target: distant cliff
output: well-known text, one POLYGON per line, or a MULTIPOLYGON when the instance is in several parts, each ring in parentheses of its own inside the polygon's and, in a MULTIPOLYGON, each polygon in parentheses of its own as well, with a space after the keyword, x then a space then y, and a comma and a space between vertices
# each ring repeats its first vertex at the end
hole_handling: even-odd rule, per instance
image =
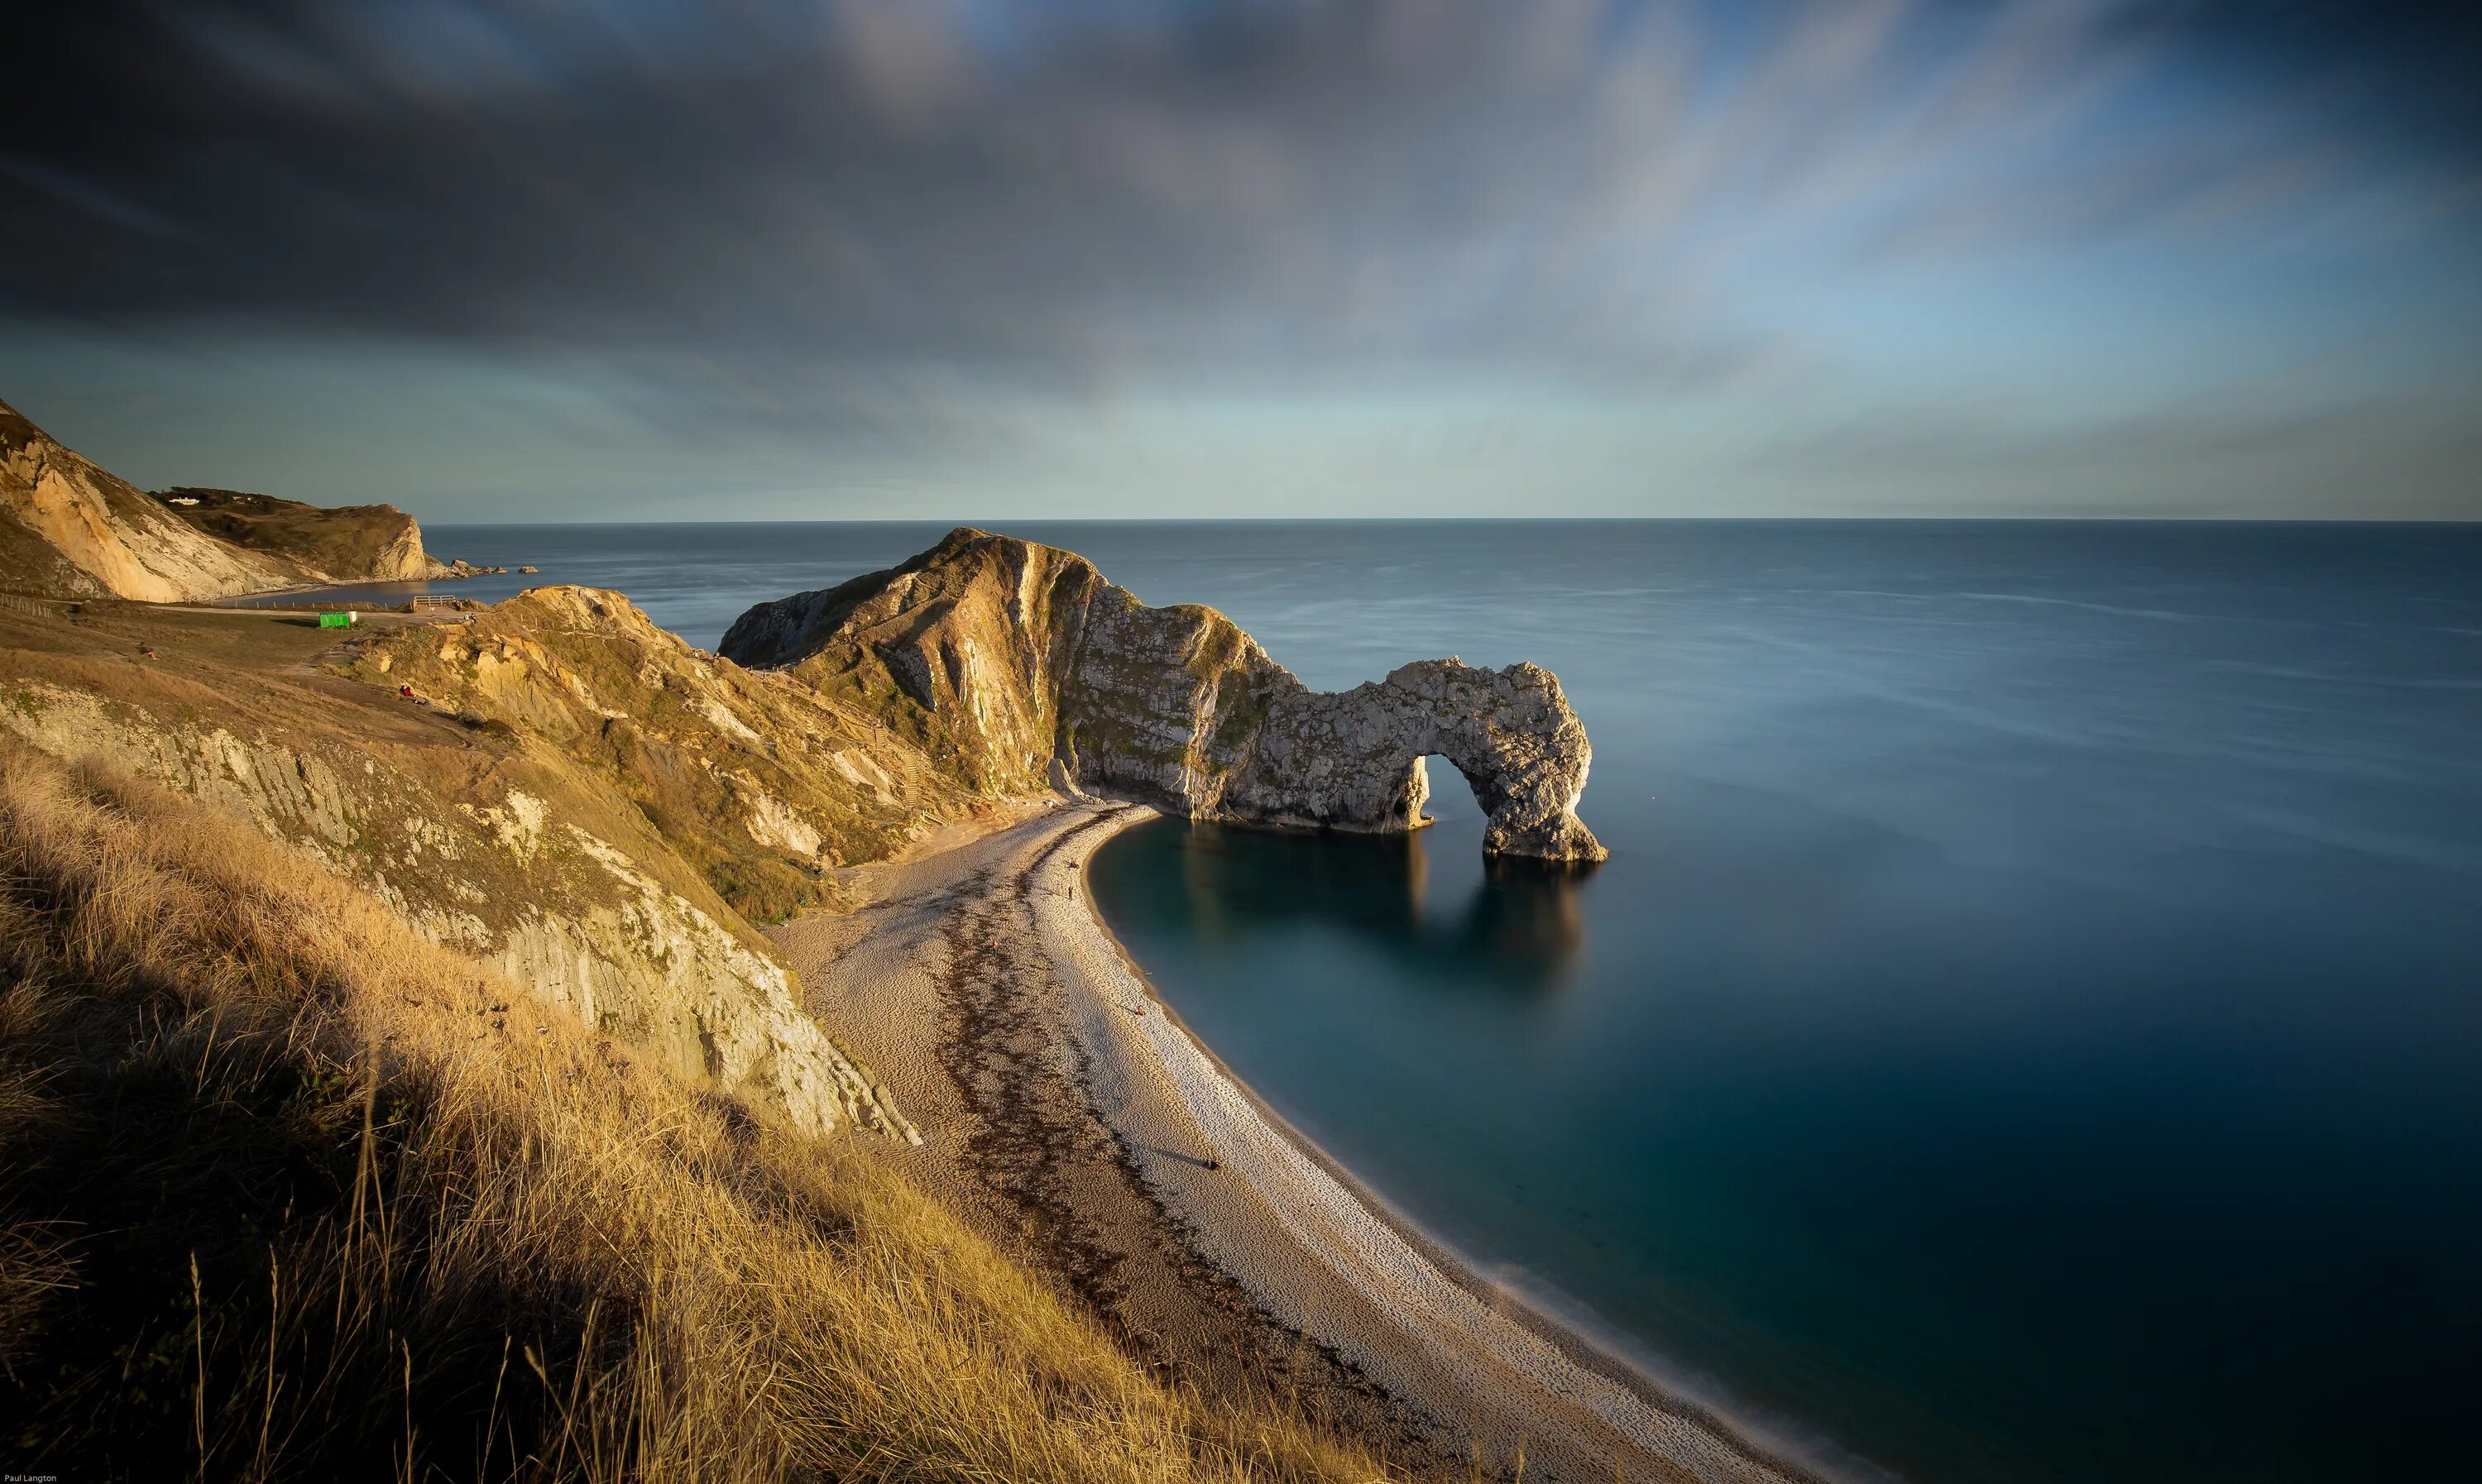
POLYGON ((287 562, 305 575, 304 580, 340 583, 421 580, 457 576, 455 569, 427 555, 415 518, 390 504, 324 508, 264 494, 179 486, 160 492, 157 498, 175 515, 200 532, 234 546, 287 562))
POLYGON ((452 570, 427 557, 414 519, 387 505, 329 510, 267 496, 218 490, 180 490, 150 496, 59 443, 6 403, 0 403, 0 589, 73 597, 114 597, 161 602, 192 601, 304 585, 448 576, 452 570))
POLYGON ((236 548, 194 528, 158 501, 61 445, 6 404, 0 404, 0 570, 11 588, 73 596, 115 596, 152 601, 176 601, 228 596, 287 586, 302 581, 294 565, 274 556, 236 548))
POLYGON ((1466 780, 1487 814, 1486 852, 1564 861, 1599 861, 1607 854, 1574 812, 1592 759, 1588 738, 1552 674, 1526 663, 1490 672, 1450 659, 1416 662, 1345 693, 1312 692, 1222 614, 1201 606, 1151 608, 1109 582, 1082 556, 964 527, 900 568, 752 608, 727 632, 720 652, 743 665, 778 669, 827 695, 873 709, 954 776, 991 794, 1057 784, 1136 798, 1194 818, 1387 833, 1417 828, 1430 788, 1424 757, 1443 755, 1466 780))

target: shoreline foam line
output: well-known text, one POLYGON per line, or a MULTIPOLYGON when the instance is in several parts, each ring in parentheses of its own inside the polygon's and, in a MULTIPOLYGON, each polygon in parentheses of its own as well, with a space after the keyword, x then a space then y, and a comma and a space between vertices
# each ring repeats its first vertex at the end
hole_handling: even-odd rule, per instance
POLYGON ((1331 1346, 1399 1397, 1452 1428, 1513 1413, 1534 1449, 1658 1469, 1697 1480, 1779 1484, 1825 1476, 1819 1465, 1790 1463, 1788 1444, 1677 1394, 1653 1375, 1480 1273, 1359 1181, 1250 1091, 1171 1011, 1096 910, 1086 866, 1113 835, 1154 815, 1132 807, 1067 829, 1043 849, 1035 868, 1034 923, 1069 991, 1069 1020, 1096 1113, 1116 1131, 1156 1199, 1184 1218, 1200 1250, 1282 1322, 1331 1346), (1387 1322, 1385 1334, 1322 1323, 1286 1259, 1287 1250, 1306 1251, 1387 1322), (1197 1161, 1172 1146, 1203 1138, 1225 1179, 1247 1185, 1249 1200, 1206 1203, 1197 1197, 1197 1161))

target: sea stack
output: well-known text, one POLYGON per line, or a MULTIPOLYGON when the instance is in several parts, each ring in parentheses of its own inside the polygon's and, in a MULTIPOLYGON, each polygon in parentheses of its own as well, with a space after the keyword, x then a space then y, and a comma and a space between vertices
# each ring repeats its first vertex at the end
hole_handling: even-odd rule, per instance
POLYGON ((1419 661, 1346 692, 1312 692, 1220 612, 1197 605, 1152 608, 1106 580, 1083 556, 965 527, 901 567, 751 608, 727 632, 718 652, 743 666, 781 670, 836 699, 864 705, 986 792, 999 794, 1056 786, 1141 801, 1190 819, 1390 834, 1418 828, 1430 788, 1424 758, 1442 755, 1465 778, 1488 817, 1485 853, 1563 861, 1598 861, 1608 855, 1574 811, 1588 776, 1592 748, 1555 676, 1528 663, 1492 672, 1450 659, 1419 661))

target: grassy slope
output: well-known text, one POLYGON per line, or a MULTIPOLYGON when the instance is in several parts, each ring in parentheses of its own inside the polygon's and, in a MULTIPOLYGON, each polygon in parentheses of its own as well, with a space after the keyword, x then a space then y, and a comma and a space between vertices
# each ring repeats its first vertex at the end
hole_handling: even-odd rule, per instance
MULTIPOLYGON (((92 694, 171 726, 226 729, 239 735, 280 737, 296 751, 345 766, 359 758, 377 759, 437 800, 487 805, 517 786, 549 800, 558 816, 619 845, 663 885, 745 935, 762 952, 766 941, 744 927, 700 875, 683 864, 610 779, 508 726, 400 702, 390 687, 360 683, 327 672, 324 663, 340 652, 340 639, 304 616, 274 613, 188 613, 141 603, 89 601, 72 621, 47 606, 39 618, 0 609, 0 700, 27 682, 55 684, 92 694)), ((492 888, 516 896, 532 884, 513 868, 492 888)), ((468 856, 459 865, 469 871, 488 858, 468 856)))
POLYGON ((373 633, 340 671, 379 687, 411 683, 418 693, 538 738, 609 782, 733 909, 753 921, 774 922, 832 896, 818 867, 884 859, 931 824, 967 814, 985 805, 863 708, 777 676, 752 673, 704 653, 657 626, 618 593, 551 586, 509 598, 458 628, 373 633), (798 853, 753 823, 753 806, 768 802, 817 835, 816 854, 798 853))
POLYGON ((1377 1470, 1269 1409, 1211 1406, 1139 1370, 1094 1328, 941 1210, 849 1149, 803 1144, 663 1077, 470 962, 416 939, 385 909, 285 848, 154 786, 86 775, 14 747, 0 755, 0 1405, 13 1460, 143 1477, 1327 1479, 1372 1477, 1377 1470))
MULTIPOLYGON (((305 844, 366 888, 382 893, 434 939, 519 963, 510 971, 559 991, 595 1023, 685 1075, 701 1063, 724 1085, 806 1123, 831 1117, 823 1097, 873 1127, 893 1110, 870 1104, 869 1073, 801 1017, 779 952, 748 920, 835 890, 833 875, 756 840, 721 805, 769 770, 769 739, 731 733, 668 690, 635 698, 616 688, 640 676, 689 686, 697 651, 609 602, 598 619, 575 590, 564 590, 575 630, 537 621, 514 662, 498 652, 516 630, 377 616, 343 640, 298 614, 173 611, 137 603, 0 604, 0 726, 65 758, 103 756, 250 816, 271 836, 305 844), (401 643, 431 658, 453 646, 476 700, 512 705, 506 715, 410 704, 395 695, 403 665, 366 684, 332 667, 401 643), (544 825, 530 845, 513 830, 521 794, 544 825), (620 702, 602 715, 569 687, 620 702), (560 727, 562 696, 575 703, 576 729, 560 727), (554 649, 571 651, 586 671, 562 664, 554 649)), ((916 793, 898 807, 866 802, 880 827, 938 821, 916 793)), ((776 750, 799 754, 828 733, 787 726, 776 750)), ((848 817, 832 798, 812 817, 831 831, 848 817)), ((723 717, 726 690, 707 686, 694 698, 723 717)), ((843 781, 832 769, 805 775, 817 785, 843 781)), ((849 786, 841 804, 865 808, 849 786)))

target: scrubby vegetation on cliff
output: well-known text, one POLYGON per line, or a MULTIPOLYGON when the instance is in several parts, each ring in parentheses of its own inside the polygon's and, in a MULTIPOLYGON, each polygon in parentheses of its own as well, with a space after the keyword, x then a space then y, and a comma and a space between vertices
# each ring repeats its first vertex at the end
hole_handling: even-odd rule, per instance
POLYGON ((1039 1283, 857 1150, 802 1139, 734 1102, 670 1077, 476 962, 415 937, 388 909, 305 857, 184 797, 107 771, 76 771, 13 744, 0 751, 0 1410, 12 1464, 114 1476, 261 1479, 1361 1479, 1378 1470, 1270 1407, 1211 1404, 1139 1368, 1039 1283))
POLYGON ((638 808, 668 845, 745 918, 771 923, 833 896, 821 868, 884 858, 933 822, 970 810, 974 796, 864 708, 718 658, 659 628, 621 594, 582 588, 546 586, 505 600, 465 624, 372 634, 342 666, 345 673, 379 685, 411 684, 428 698, 542 739, 638 808))
MULTIPOLYGON (((606 757, 529 723, 399 699, 393 686, 358 684, 321 668, 353 650, 302 621, 270 614, 192 614, 92 602, 73 615, 58 604, 0 610, 0 728, 64 759, 99 759, 184 790, 310 852, 389 904, 422 936, 487 960, 666 1068, 767 1104, 814 1132, 855 1124, 902 1132, 901 1117, 799 1006, 798 988, 778 953, 669 842, 606 757)), ((421 624, 405 629, 436 650, 467 627, 421 624)), ((730 767, 730 757, 689 747, 678 755, 684 768, 730 767)), ((720 814, 700 828, 732 833, 745 821, 720 814)))

